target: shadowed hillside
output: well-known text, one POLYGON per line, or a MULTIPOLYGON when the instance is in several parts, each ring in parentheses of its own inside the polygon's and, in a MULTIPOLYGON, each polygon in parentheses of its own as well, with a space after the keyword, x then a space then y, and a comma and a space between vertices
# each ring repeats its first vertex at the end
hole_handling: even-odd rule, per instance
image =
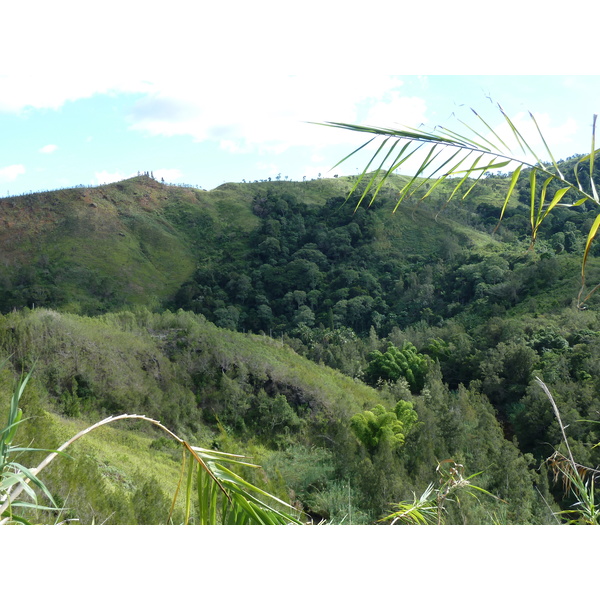
MULTIPOLYGON (((490 178, 465 198, 448 205, 451 184, 437 186, 425 204, 408 198, 394 211, 405 177, 392 175, 372 205, 369 196, 357 207, 362 190, 346 200, 353 178, 225 184, 212 191, 165 185, 145 176, 93 188, 73 188, 0 200, 0 358, 11 357, 0 383, 6 394, 12 376, 35 369, 23 407, 30 417, 22 435, 52 448, 77 428, 109 414, 139 412, 160 420, 200 446, 251 455, 266 468, 254 481, 306 511, 317 521, 374 523, 393 503, 424 491, 438 476, 435 468, 442 459, 456 461, 495 497, 460 496, 461 503, 448 508, 447 523, 548 523, 554 518, 548 506, 568 502, 553 484, 542 463, 561 440, 551 409, 533 379, 539 375, 551 386, 570 426, 571 443, 584 464, 597 463, 598 323, 596 297, 583 312, 572 307, 578 288, 582 239, 593 218, 582 209, 556 209, 540 230, 535 251, 531 251, 526 187, 516 189, 499 228, 498 218, 509 183, 505 177, 490 178)), ((120 425, 75 452, 77 460, 49 472, 62 502, 88 522, 113 515, 114 522, 161 522, 158 507, 166 505, 177 475, 172 463, 173 448, 143 426, 120 425), (156 473, 146 452, 160 453, 156 473)), ((587 264, 590 280, 599 275, 595 248, 587 264)))
MULTIPOLYGON (((249 235, 260 222, 252 210, 253 201, 270 190, 289 194, 309 206, 323 206, 329 198, 341 198, 349 190, 349 182, 343 178, 317 181, 226 184, 210 192, 188 188, 164 185, 145 175, 117 183, 93 188, 76 188, 28 195, 0 200, 0 279, 1 283, 0 306, 4 311, 25 306, 42 306, 68 309, 91 314, 132 304, 143 304, 156 307, 172 298, 184 282, 192 277, 198 265, 222 264, 228 260, 243 260, 251 249, 249 235)), ((440 245, 422 235, 423 220, 392 219, 402 231, 401 241, 404 247, 409 243, 415 252, 427 247, 433 252, 440 245)), ((399 240, 399 232, 393 227, 378 234, 378 242, 382 251, 399 240)))

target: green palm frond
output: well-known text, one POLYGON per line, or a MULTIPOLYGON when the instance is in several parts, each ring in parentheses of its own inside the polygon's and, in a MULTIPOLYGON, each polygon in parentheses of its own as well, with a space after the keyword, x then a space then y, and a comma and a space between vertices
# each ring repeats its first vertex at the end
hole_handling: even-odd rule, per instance
POLYGON ((390 521, 392 525, 397 524, 408 524, 421 525, 434 524, 438 522, 438 505, 433 482, 431 483, 418 500, 414 494, 413 502, 401 502, 394 505, 395 511, 381 519, 380 522, 390 521))
POLYGON ((224 465, 230 464, 242 467, 259 468, 259 466, 245 461, 243 456, 188 446, 190 463, 188 467, 185 501, 186 524, 192 522, 194 482, 196 487, 197 523, 204 525, 231 524, 302 524, 296 515, 297 511, 290 505, 249 482, 224 465))
MULTIPOLYGON (((49 491, 37 475, 75 441, 100 427, 119 420, 132 419, 147 421, 166 432, 183 447, 182 479, 187 467, 187 476, 185 488, 185 523, 196 522, 200 524, 302 524, 297 510, 285 502, 247 481, 225 465, 250 468, 261 468, 246 461, 243 456, 206 449, 190 445, 159 422, 144 415, 129 415, 125 414, 104 419, 79 432, 57 450, 52 452, 35 468, 29 469, 18 463, 3 461, 0 473, 0 522, 26 522, 19 516, 12 513, 13 508, 23 507, 48 508, 39 506, 32 483, 41 489, 56 506, 49 491), (33 500, 34 504, 24 504, 17 500, 23 492, 33 500), (194 510, 194 487, 197 503, 197 519, 191 517, 194 510)), ((13 429, 9 420, 9 425, 4 431, 2 439, 6 446, 6 455, 13 449, 5 443, 13 429)), ((21 380, 16 391, 17 403, 24 388, 21 380)), ((175 491, 171 513, 181 488, 181 480, 175 491)), ((11 405, 11 414, 18 415, 11 405)))
MULTIPOLYGON (((464 134, 439 125, 433 131, 411 128, 397 129, 358 125, 339 122, 326 122, 319 125, 345 129, 358 133, 369 133, 374 137, 338 162, 336 167, 377 140, 380 145, 349 193, 348 198, 366 181, 366 186, 357 203, 357 208, 371 191, 374 201, 389 176, 419 151, 429 149, 424 158, 419 158, 414 174, 400 191, 394 210, 406 199, 424 190, 418 201, 425 200, 437 186, 446 181, 457 180, 446 203, 455 197, 463 184, 471 177, 476 180, 462 197, 466 197, 485 174, 512 166, 512 175, 500 216, 500 222, 523 171, 530 170, 531 197, 530 202, 531 246, 535 243, 540 226, 556 206, 577 206, 589 201, 596 211, 600 204, 600 199, 593 180, 596 153, 595 144, 596 114, 593 118, 591 152, 580 158, 575 168, 574 178, 569 179, 561 170, 533 114, 529 115, 542 145, 549 157, 549 162, 542 161, 529 142, 499 104, 497 108, 510 132, 512 140, 503 139, 475 110, 471 109, 479 122, 475 127, 459 120, 466 130, 464 134), (589 192, 584 189, 577 168, 581 162, 589 162, 589 192), (377 157, 381 156, 385 147, 389 148, 384 158, 374 171, 368 172, 377 157), (575 193, 578 199, 569 205, 562 202, 567 192, 575 193), (558 183, 560 187, 550 198, 548 190, 551 183, 558 183), (511 144, 517 146, 520 156, 511 150, 511 144), (536 185, 538 180, 542 182, 540 191, 536 185)), ((581 287, 577 303, 581 307, 598 288, 600 284, 586 294, 585 272, 591 245, 600 227, 599 213, 587 236, 581 270, 581 287)))

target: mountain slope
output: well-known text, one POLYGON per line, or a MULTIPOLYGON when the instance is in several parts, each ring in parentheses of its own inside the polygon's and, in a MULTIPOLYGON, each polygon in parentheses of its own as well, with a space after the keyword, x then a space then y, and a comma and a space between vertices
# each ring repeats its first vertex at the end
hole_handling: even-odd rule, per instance
POLYGON ((216 242, 221 232, 232 227, 233 210, 223 208, 220 194, 163 185, 145 175, 118 183, 94 188, 76 188, 0 200, 0 249, 3 259, 0 268, 3 287, 2 309, 7 310, 24 305, 66 306, 90 313, 130 303, 151 305, 169 298, 193 272, 198 256, 207 257, 216 252, 216 242))
MULTIPOLYGON (((270 189, 285 191, 307 205, 324 205, 326 200, 334 195, 339 198, 348 191, 349 182, 342 179, 322 180, 303 183, 282 182, 272 183, 226 184, 210 192, 161 184, 145 175, 117 183, 93 188, 76 188, 9 198, 0 200, 0 251, 3 259, 0 265, 0 309, 5 311, 24 306, 62 307, 86 313, 93 313, 134 303, 156 306, 173 297, 182 284, 191 277, 198 265, 210 265, 225 259, 244 259, 250 249, 248 237, 260 221, 252 211, 252 201, 270 189)), ((419 243, 418 250, 432 244, 418 232, 424 222, 397 218, 404 243, 419 243)), ((380 235, 381 243, 398 236, 393 227, 380 235)))
MULTIPOLYGON (((521 455, 511 440, 517 435, 520 446, 540 460, 554 440, 552 415, 538 407, 540 400, 530 384, 535 371, 556 384, 576 416, 590 419, 596 409, 596 311, 574 314, 569 305, 576 292, 577 245, 569 236, 560 241, 555 233, 574 221, 561 216, 540 236, 538 253, 528 253, 527 208, 518 202, 511 205, 497 234, 492 235, 508 181, 486 180, 478 196, 446 206, 449 190, 439 185, 427 205, 408 199, 393 213, 397 191, 405 179, 393 176, 377 203, 354 209, 358 196, 344 202, 352 181, 343 178, 305 182, 262 182, 224 185, 211 192, 163 185, 145 176, 97 188, 81 188, 1 200, 0 339, 3 354, 12 355, 13 372, 28 371, 36 363, 38 406, 64 418, 93 420, 108 413, 143 412, 210 446, 255 455, 267 466, 271 484, 296 498, 316 516, 342 518, 349 502, 370 523, 390 507, 388 503, 424 489, 434 478, 437 461, 448 457, 484 473, 483 487, 510 500, 506 522, 545 522, 544 509, 532 486, 539 477, 530 467, 533 457, 521 455), (423 391, 415 395, 402 381, 377 381, 377 390, 359 383, 373 356, 392 344, 402 349, 409 341, 429 366, 423 391), (399 447, 376 427, 367 446, 355 436, 350 423, 358 414, 377 425, 375 414, 388 420, 400 402, 413 402, 419 423, 399 447), (35 304, 36 310, 11 310, 35 304)), ((489 522, 495 507, 462 504, 452 522, 489 522)), ((578 450, 582 460, 593 459, 594 450, 578 450)), ((113 474, 118 464, 93 467, 113 474)), ((132 473, 129 469, 122 492, 126 493, 132 473)), ((103 464, 109 454, 94 449, 103 464)), ((579 226, 589 217, 576 211, 579 226)), ((592 435, 587 428, 576 440, 592 435)))

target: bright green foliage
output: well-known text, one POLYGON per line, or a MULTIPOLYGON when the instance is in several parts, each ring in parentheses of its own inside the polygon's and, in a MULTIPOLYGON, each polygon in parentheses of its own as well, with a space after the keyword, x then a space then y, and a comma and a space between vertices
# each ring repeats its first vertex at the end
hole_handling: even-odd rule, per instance
POLYGON ((374 386, 380 381, 396 381, 401 377, 406 378, 412 393, 418 393, 422 390, 429 367, 429 360, 425 355, 418 353, 414 345, 407 341, 400 350, 391 343, 385 353, 375 351, 369 355, 370 362, 365 372, 365 381, 374 386))
POLYGON ((398 419, 404 426, 405 433, 407 433, 418 423, 418 416, 413 407, 413 403, 405 400, 401 400, 397 402, 394 411, 398 419))
POLYGON ((350 427, 361 443, 371 452, 375 451, 383 442, 393 448, 401 447, 405 441, 405 436, 418 419, 409 402, 399 401, 394 411, 387 411, 383 405, 376 405, 373 409, 354 415, 351 420, 350 427))
MULTIPOLYGON (((23 417, 23 411, 19 406, 19 402, 29 379, 30 375, 19 379, 16 383, 10 403, 7 424, 0 432, 0 507, 0 524, 7 522, 27 522, 18 514, 24 509, 32 507, 39 509, 47 509, 39 504, 37 494, 32 484, 44 492, 52 504, 56 507, 54 500, 44 483, 30 469, 13 459, 14 454, 16 459, 23 454, 36 451, 35 449, 18 447, 12 443, 23 417), (34 503, 30 503, 12 499, 11 494, 16 487, 20 487, 34 503), (14 509, 18 510, 17 514, 13 513, 14 509)), ((0 370, 4 366, 4 362, 0 366, 0 370)))

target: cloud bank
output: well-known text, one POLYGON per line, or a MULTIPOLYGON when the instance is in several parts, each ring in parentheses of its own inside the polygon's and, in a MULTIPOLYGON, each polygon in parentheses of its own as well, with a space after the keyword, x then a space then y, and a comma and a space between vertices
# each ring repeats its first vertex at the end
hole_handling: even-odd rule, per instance
POLYGON ((0 168, 0 181, 4 182, 8 182, 15 181, 19 175, 25 174, 26 170, 23 164, 16 164, 0 168))

